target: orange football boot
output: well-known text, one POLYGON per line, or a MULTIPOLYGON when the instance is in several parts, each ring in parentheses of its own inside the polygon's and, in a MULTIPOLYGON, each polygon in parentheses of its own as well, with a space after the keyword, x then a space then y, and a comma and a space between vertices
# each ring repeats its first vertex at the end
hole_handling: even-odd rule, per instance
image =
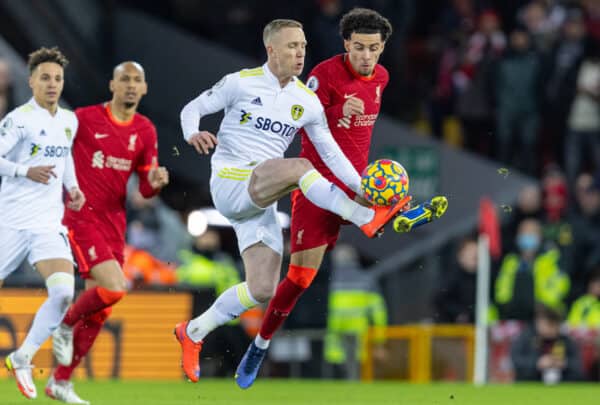
POLYGON ((370 222, 360 227, 364 234, 370 238, 372 238, 378 235, 386 224, 393 219, 403 210, 412 199, 412 196, 407 196, 402 199, 391 206, 376 206, 370 207, 374 212, 374 217, 370 222))
POLYGON ((180 323, 175 326, 174 333, 181 346, 182 354, 181 366, 185 374, 190 381, 195 383, 199 380, 200 374, 199 356, 201 351, 203 342, 202 341, 195 343, 187 334, 186 330, 189 321, 180 323))

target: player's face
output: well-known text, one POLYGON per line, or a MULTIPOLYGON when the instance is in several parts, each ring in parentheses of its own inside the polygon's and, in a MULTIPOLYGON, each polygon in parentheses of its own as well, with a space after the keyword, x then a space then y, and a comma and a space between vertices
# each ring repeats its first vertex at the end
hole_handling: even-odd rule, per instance
POLYGON ((113 78, 110 82, 110 89, 113 94, 113 99, 118 105, 123 105, 127 108, 136 107, 143 96, 147 94, 147 85, 144 72, 131 63, 126 63, 115 70, 113 78))
POLYGON ((52 62, 44 62, 37 66, 32 73, 29 79, 29 84, 33 94, 34 98, 39 105, 45 108, 51 107, 57 105, 61 95, 64 85, 64 71, 63 67, 56 63, 52 62))
POLYGON ((364 76, 368 76, 372 74, 382 52, 383 52, 385 44, 382 40, 380 33, 372 34, 362 34, 353 32, 349 40, 344 40, 344 46, 347 52, 351 64, 355 71, 364 76))
POLYGON ((289 27, 280 30, 274 37, 272 42, 268 47, 269 56, 273 61, 278 70, 275 74, 281 77, 288 77, 300 75, 303 70, 307 44, 303 30, 299 28, 289 27))

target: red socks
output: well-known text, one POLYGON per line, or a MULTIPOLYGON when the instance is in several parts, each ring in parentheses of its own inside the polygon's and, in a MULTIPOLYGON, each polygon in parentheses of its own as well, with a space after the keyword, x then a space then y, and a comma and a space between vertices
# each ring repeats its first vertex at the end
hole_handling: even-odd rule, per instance
POLYGON ((88 352, 102 329, 104 323, 112 311, 112 305, 116 304, 126 293, 123 291, 112 291, 102 287, 94 287, 82 293, 71 307, 63 320, 63 323, 73 328, 73 359, 71 365, 67 366, 59 365, 54 372, 54 378, 57 380, 69 380, 74 370, 88 352))
POLYGON ((72 374, 74 370, 79 364, 83 358, 88 352, 102 329, 104 323, 112 311, 112 307, 107 307, 93 315, 76 323, 73 331, 74 335, 73 338, 74 342, 73 359, 71 365, 67 366, 58 365, 53 374, 55 380, 70 380, 72 374))
POLYGON ((125 295, 125 291, 113 291, 100 287, 95 287, 83 292, 69 310, 63 319, 63 323, 71 327, 75 326, 77 322, 107 307, 109 307, 115 304, 125 295))
POLYGON ((270 340, 275 332, 283 323, 295 305, 297 301, 302 294, 311 283, 317 273, 316 269, 291 265, 290 264, 287 276, 280 283, 273 298, 271 299, 268 307, 259 333, 262 338, 266 340, 270 340))

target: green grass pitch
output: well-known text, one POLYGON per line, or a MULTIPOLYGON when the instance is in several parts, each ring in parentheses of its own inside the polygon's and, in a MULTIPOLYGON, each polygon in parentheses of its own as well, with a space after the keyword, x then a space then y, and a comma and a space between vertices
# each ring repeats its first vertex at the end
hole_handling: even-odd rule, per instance
MULTIPOLYGON (((311 405, 363 404, 367 405, 386 404, 431 405, 583 405, 600 404, 600 384, 568 384, 549 387, 535 384, 519 385, 495 385, 478 388, 465 384, 431 384, 415 385, 389 382, 367 383, 332 381, 261 379, 251 388, 245 391, 238 388, 232 379, 208 379, 195 384, 183 382, 126 381, 77 382, 76 389, 81 397, 91 401, 92 405, 124 404, 131 405, 153 405, 157 404, 174 405, 194 404, 227 405, 267 405, 271 404, 286 405, 306 404, 311 405)), ((31 404, 44 405, 60 403, 46 398, 43 392, 44 381, 37 380, 38 399, 31 403, 19 393, 13 380, 1 379, 0 384, 0 404, 5 405, 31 404)))

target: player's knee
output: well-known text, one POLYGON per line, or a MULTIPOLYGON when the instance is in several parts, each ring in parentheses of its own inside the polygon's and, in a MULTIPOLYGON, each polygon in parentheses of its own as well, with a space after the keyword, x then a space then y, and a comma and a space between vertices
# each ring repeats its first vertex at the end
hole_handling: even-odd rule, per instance
POLYGON ((260 303, 264 303, 271 299, 275 293, 277 287, 277 283, 270 283, 262 279, 261 282, 253 284, 248 283, 248 287, 253 298, 260 303))
POLYGON ((46 281, 46 285, 48 293, 48 298, 54 302, 61 310, 61 312, 66 312, 66 311, 74 299, 74 276, 71 274, 63 272, 58 272, 49 276, 46 281))
POLYGON ((110 306, 114 305, 122 299, 125 294, 125 290, 111 290, 107 288, 103 287, 98 287, 97 292, 100 297, 104 303, 110 306))
POLYGON ((310 286, 317 274, 317 268, 305 267, 291 264, 286 277, 295 284, 303 289, 306 289, 310 286))
POLYGON ((121 275, 120 277, 114 277, 109 280, 106 281, 102 287, 108 290, 115 292, 125 292, 127 288, 127 282, 124 276, 121 275))

